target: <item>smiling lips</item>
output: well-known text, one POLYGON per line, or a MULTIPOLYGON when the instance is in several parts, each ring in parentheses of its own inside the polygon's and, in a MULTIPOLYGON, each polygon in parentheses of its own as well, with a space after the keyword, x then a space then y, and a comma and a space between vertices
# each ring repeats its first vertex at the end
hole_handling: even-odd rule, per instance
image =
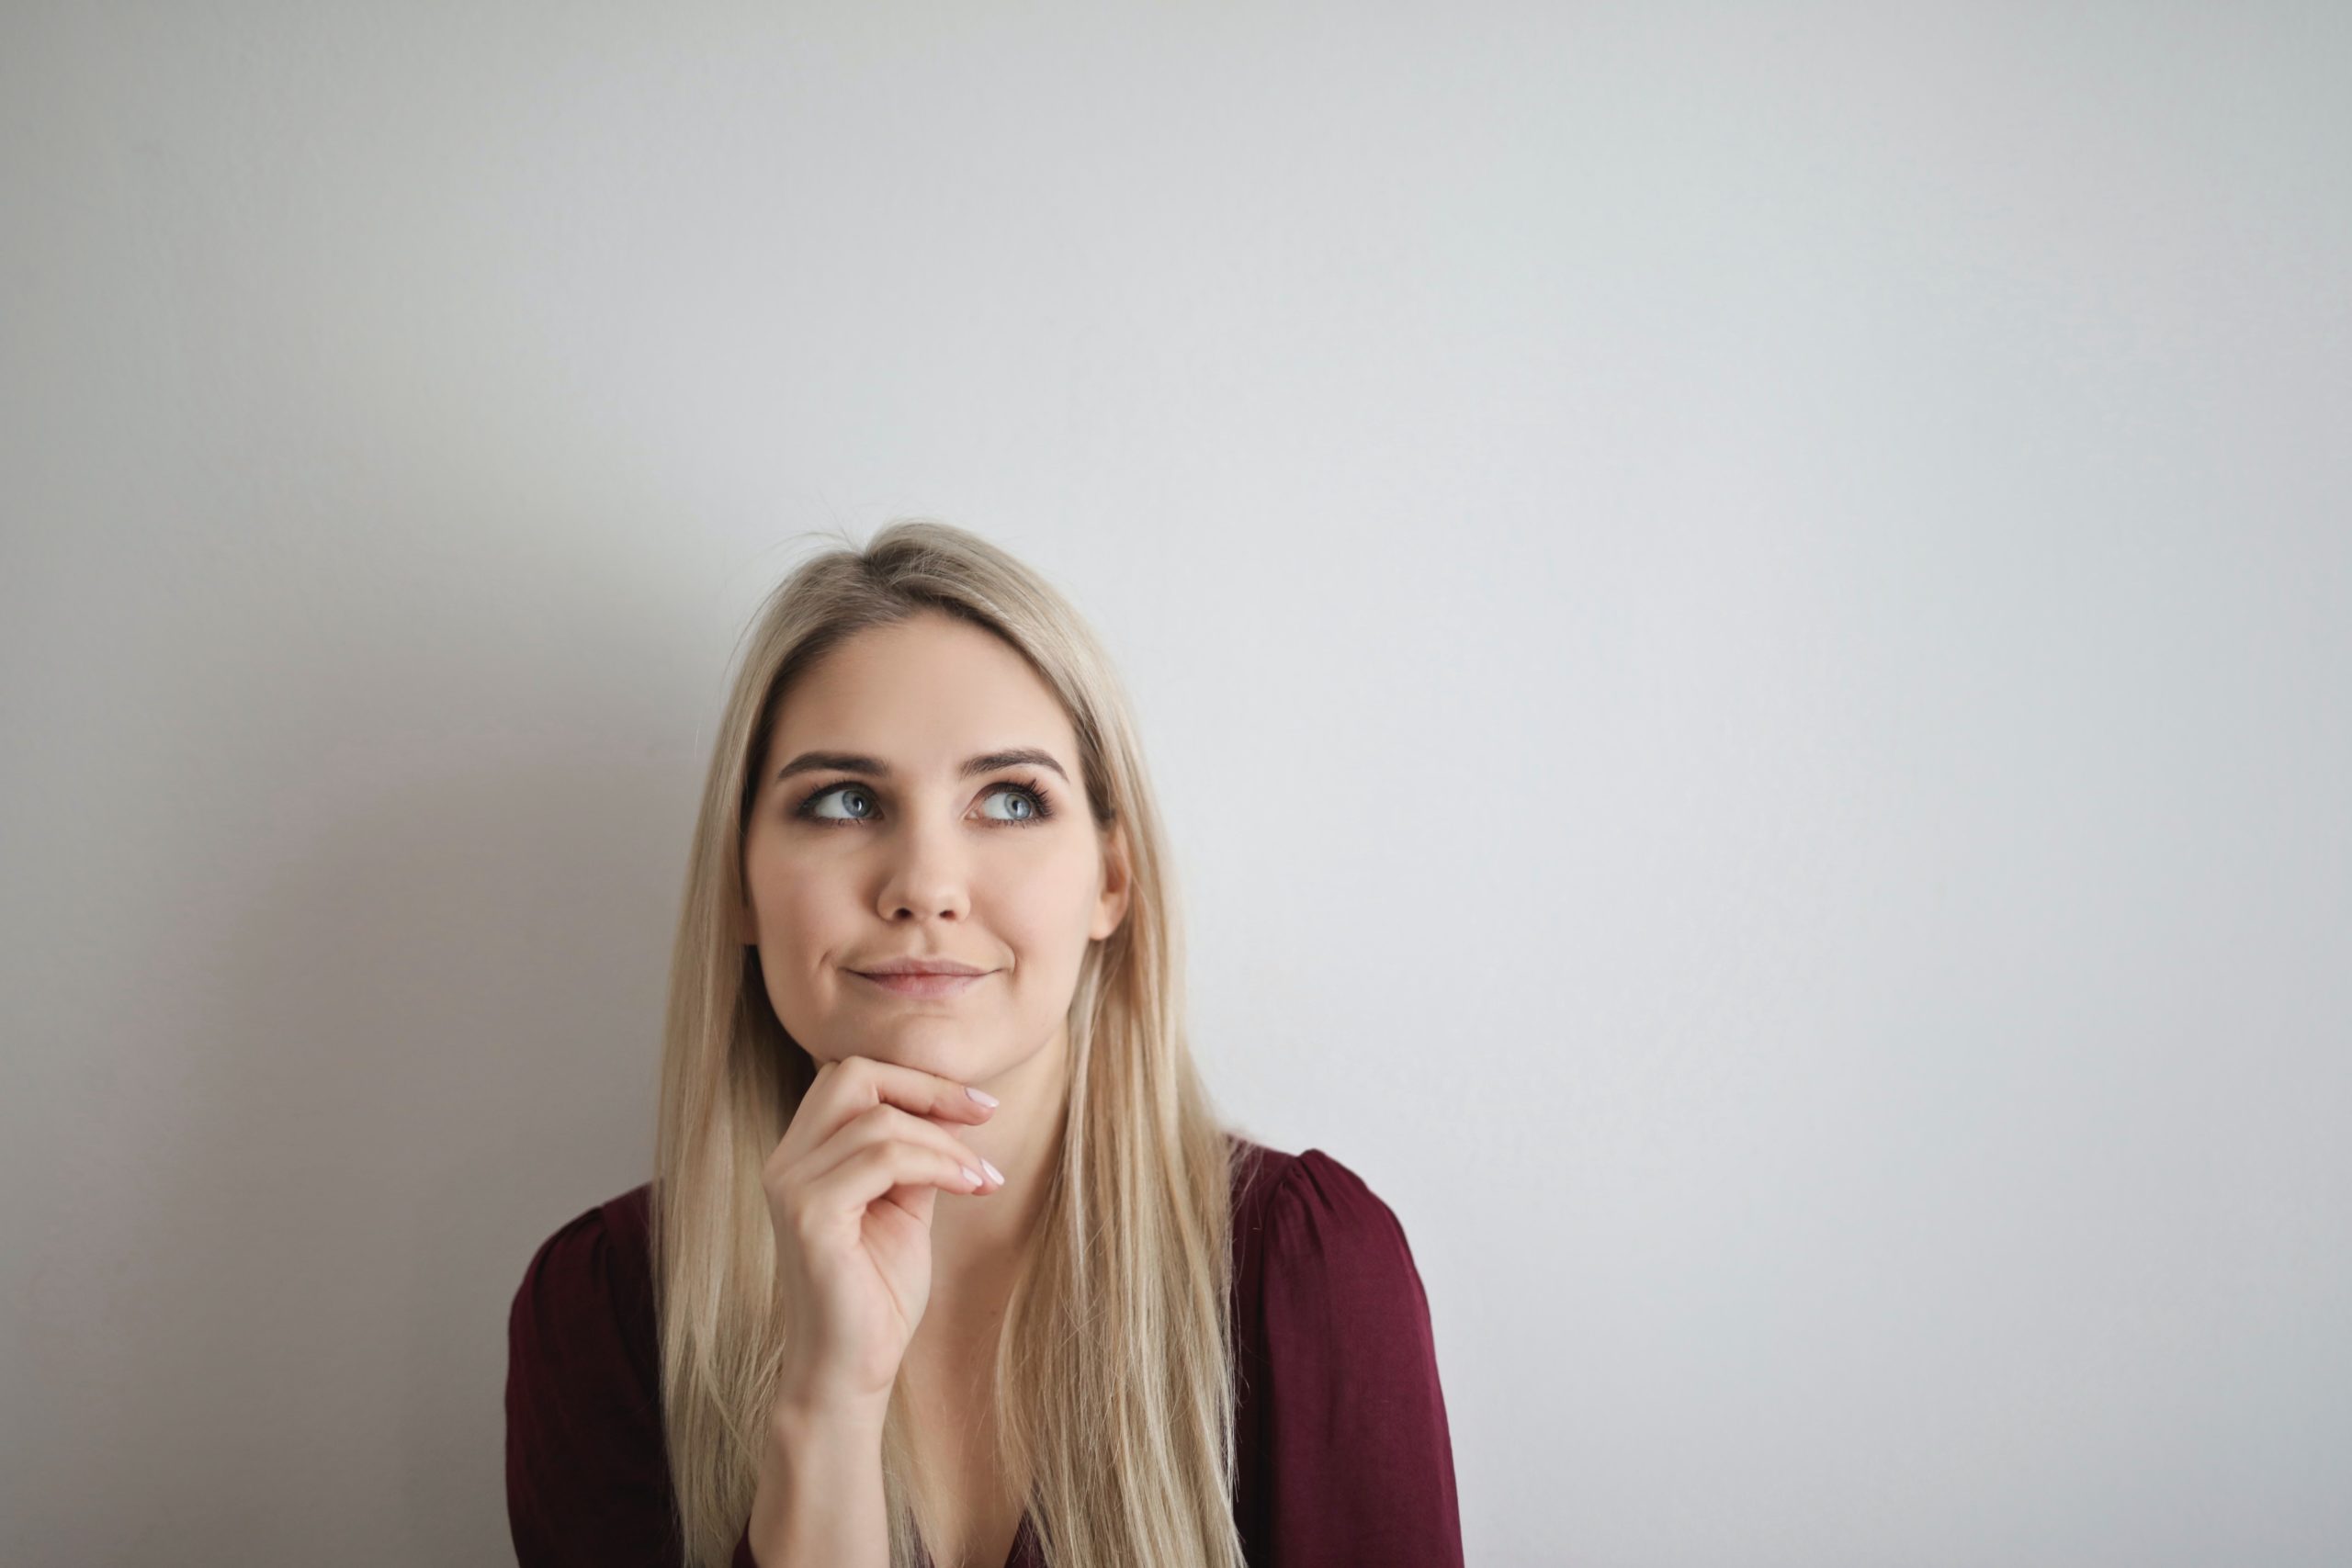
POLYGON ((873 973, 850 971, 880 988, 905 997, 932 998, 956 996, 973 987, 990 972, 960 973, 890 972, 873 973))

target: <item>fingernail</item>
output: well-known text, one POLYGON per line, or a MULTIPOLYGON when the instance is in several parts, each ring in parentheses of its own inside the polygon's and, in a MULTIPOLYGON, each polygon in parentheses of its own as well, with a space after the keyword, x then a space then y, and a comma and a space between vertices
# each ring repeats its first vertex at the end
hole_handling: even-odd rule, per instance
POLYGON ((996 1098, 977 1088, 967 1086, 967 1093, 970 1098, 985 1106, 995 1107, 1000 1103, 996 1098))
POLYGON ((1003 1184, 1006 1178, 984 1156, 981 1161, 983 1167, 993 1180, 1000 1185, 1003 1184))

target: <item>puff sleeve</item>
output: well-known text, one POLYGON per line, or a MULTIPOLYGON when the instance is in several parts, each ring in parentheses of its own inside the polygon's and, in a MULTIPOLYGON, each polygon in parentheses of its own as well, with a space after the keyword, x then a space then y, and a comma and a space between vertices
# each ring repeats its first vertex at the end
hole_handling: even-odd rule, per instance
MULTIPOLYGON (((541 1245, 529 1263, 509 1313, 505 1463, 510 1528, 519 1568, 677 1568, 683 1557, 660 1412, 649 1258, 641 1258, 642 1237, 630 1237, 602 1205, 570 1222, 541 1245)), ((748 1519, 733 1557, 735 1568, 759 1568, 748 1549, 748 1519)))
POLYGON ((1400 1222, 1354 1172, 1319 1149, 1307 1149, 1291 1165, 1267 1206, 1262 1269, 1262 1385, 1258 1393, 1264 1445, 1263 1568, 1438 1568, 1463 1563, 1455 1476, 1427 1300, 1400 1222))

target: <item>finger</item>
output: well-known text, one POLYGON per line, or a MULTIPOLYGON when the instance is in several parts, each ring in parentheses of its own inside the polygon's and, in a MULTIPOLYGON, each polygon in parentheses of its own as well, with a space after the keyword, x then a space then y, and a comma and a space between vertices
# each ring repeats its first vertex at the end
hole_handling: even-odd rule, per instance
MULTIPOLYGON (((986 1163, 969 1145, 938 1123, 888 1104, 878 1104, 853 1118, 788 1173, 788 1179, 805 1184, 816 1181, 855 1154, 879 1141, 904 1140, 940 1151, 965 1167, 986 1174, 986 1163)), ((985 1185, 997 1185, 993 1179, 985 1185)))
POLYGON ((821 1142, 846 1122, 876 1104, 887 1103, 916 1115, 974 1125, 988 1121, 994 1109, 972 1099, 961 1082, 943 1076, 865 1056, 852 1056, 820 1065, 816 1079, 805 1095, 800 1114, 813 1114, 816 1141, 821 1142))
POLYGON ((804 1216, 822 1233, 861 1224, 865 1208, 899 1187, 930 1188, 966 1195, 978 1190, 958 1160, 943 1150, 892 1139, 863 1147, 811 1184, 804 1193, 804 1216))

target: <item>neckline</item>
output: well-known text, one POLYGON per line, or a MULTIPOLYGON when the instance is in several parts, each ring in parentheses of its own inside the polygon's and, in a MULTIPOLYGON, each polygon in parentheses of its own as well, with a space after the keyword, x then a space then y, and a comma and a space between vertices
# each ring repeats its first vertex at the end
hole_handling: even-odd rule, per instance
MULTIPOLYGON (((1024 1545, 1035 1544, 1031 1511, 1025 1507, 1021 1516, 1002 1568, 1019 1568, 1030 1554, 1024 1551, 1024 1545)), ((926 1543, 922 1546, 922 1560, 927 1568, 936 1568, 936 1562, 926 1543)))

